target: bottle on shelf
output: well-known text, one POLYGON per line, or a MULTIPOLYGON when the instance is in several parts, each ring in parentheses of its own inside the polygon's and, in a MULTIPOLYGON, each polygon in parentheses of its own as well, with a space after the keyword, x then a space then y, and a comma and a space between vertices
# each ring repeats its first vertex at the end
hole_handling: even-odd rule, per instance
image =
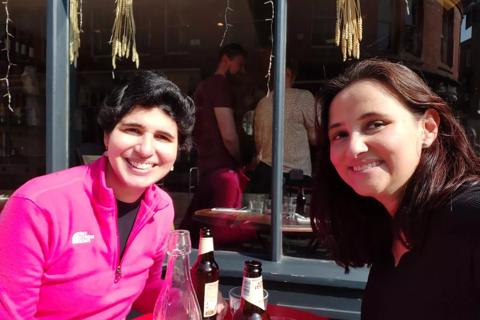
POLYGON ((189 231, 185 230, 172 230, 168 236, 167 243, 167 251, 168 257, 165 278, 165 285, 158 297, 154 308, 153 317, 154 320, 201 320, 201 311, 194 290, 190 274, 189 254, 191 253, 191 241, 189 231))
POLYGON ((305 210, 306 198, 303 187, 300 187, 298 190, 297 194, 296 203, 296 207, 295 212, 302 215, 305 215, 305 210))
POLYGON ((200 231, 200 235, 198 256, 192 268, 191 272, 193 283, 202 313, 202 319, 207 320, 212 320, 216 319, 217 310, 216 310, 218 298, 219 286, 219 267, 214 258, 214 252, 213 235, 212 230, 208 227, 202 227, 200 231))
POLYGON ((21 32, 18 30, 17 29, 15 33, 13 33, 15 36, 14 43, 14 47, 15 55, 16 57, 20 57, 21 40, 22 36, 21 37, 21 32))
POLYGON ((264 300, 262 273, 261 262, 253 260, 245 261, 241 295, 241 300, 239 309, 233 314, 233 320, 270 320, 270 316, 266 310, 266 306, 264 300))
POLYGON ((20 56, 23 58, 21 59, 26 59, 28 56, 28 52, 27 37, 25 33, 21 33, 22 37, 20 39, 20 56))
POLYGON ((27 45, 28 51, 28 59, 32 62, 34 61, 35 57, 35 53, 34 38, 31 34, 27 45))
POLYGON ((14 120, 14 125, 18 126, 22 126, 24 122, 24 97, 23 93, 19 93, 14 96, 15 97, 13 110, 14 120))
POLYGON ((3 102, 1 100, 0 103, 0 125, 4 125, 7 121, 6 116, 7 118, 6 108, 3 102))

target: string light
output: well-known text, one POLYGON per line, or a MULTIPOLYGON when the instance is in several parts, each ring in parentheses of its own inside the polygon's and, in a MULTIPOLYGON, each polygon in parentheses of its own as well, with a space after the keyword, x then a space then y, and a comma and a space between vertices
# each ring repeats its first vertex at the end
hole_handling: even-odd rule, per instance
POLYGON ((269 96, 270 90, 271 71, 272 67, 273 55, 273 50, 274 42, 273 33, 274 13, 274 2, 272 1, 268 1, 264 2, 265 5, 270 4, 271 6, 271 18, 267 19, 264 20, 266 21, 270 21, 270 33, 271 47, 269 59, 269 64, 267 72, 268 73, 264 76, 267 80, 266 84, 267 90, 267 97, 269 96))
POLYGON ((228 15, 229 11, 231 12, 235 11, 230 7, 230 0, 227 0, 226 2, 226 6, 224 14, 224 21, 225 29, 219 46, 222 47, 226 37, 229 27, 232 27, 232 25, 228 23, 228 15))
POLYGON ((12 97, 10 90, 10 84, 9 80, 10 72, 11 67, 15 65, 11 62, 10 55, 10 39, 15 37, 9 32, 9 26, 10 22, 14 22, 10 18, 8 7, 8 0, 2 2, 4 6, 6 15, 5 32, 6 36, 5 41, 5 46, 2 50, 6 52, 7 66, 5 77, 0 79, 0 81, 4 81, 6 86, 6 94, 3 96, 6 97, 8 102, 7 107, 12 112, 14 111, 11 105, 12 97))

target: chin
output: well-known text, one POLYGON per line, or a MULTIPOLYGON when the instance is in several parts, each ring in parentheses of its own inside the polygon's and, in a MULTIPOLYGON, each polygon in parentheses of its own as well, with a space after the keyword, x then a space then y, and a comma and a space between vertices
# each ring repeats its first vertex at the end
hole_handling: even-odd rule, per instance
POLYGON ((374 197, 376 196, 381 192, 375 188, 369 187, 357 187, 352 189, 359 195, 363 197, 374 197))

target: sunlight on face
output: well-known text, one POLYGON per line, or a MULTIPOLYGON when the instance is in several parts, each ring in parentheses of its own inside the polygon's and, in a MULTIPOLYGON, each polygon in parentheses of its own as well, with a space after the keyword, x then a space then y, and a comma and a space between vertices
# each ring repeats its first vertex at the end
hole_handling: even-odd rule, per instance
POLYGON ((330 107, 329 129, 330 151, 330 159, 340 177, 360 195, 373 197, 383 204, 389 212, 395 211, 403 195, 403 191, 408 181, 413 174, 420 160, 422 139, 422 124, 421 119, 408 110, 406 106, 389 88, 374 80, 363 80, 355 83, 342 90, 334 99, 330 107))
POLYGON ((160 180, 170 171, 176 159, 178 144, 178 131, 176 123, 171 117, 158 107, 145 108, 137 105, 132 111, 123 117, 110 134, 105 134, 104 141, 107 149, 109 166, 107 168, 107 185, 113 189, 117 199, 126 202, 134 201, 143 193, 146 188, 160 180))

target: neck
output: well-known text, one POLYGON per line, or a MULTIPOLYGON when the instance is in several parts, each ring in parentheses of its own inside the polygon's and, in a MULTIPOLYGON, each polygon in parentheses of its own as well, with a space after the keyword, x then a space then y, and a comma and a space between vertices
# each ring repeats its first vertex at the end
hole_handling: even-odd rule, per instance
POLYGON ((145 190, 145 188, 126 188, 122 187, 122 183, 121 183, 113 172, 107 160, 106 175, 106 181, 107 187, 112 188, 115 198, 120 201, 126 203, 132 203, 136 201, 141 197, 145 190))
POLYGON ((390 194, 386 196, 380 197, 375 197, 375 199, 381 203, 385 208, 388 212, 391 217, 395 216, 396 213, 401 200, 403 197, 403 190, 400 190, 393 194, 390 194))

